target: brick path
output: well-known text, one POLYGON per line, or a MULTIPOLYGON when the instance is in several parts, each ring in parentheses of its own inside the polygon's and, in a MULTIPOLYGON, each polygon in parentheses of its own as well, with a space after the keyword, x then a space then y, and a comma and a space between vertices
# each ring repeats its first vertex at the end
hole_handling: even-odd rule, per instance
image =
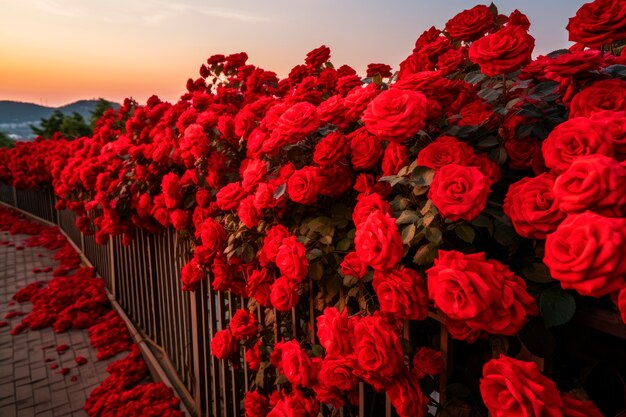
MULTIPOLYGON (((34 331, 26 331, 14 337, 9 331, 21 321, 20 315, 7 320, 4 315, 11 310, 29 312, 31 307, 30 303, 9 305, 12 295, 27 284, 35 281, 48 280, 52 277, 52 273, 32 273, 33 268, 55 267, 59 264, 52 259, 53 252, 40 248, 26 248, 19 250, 2 244, 0 248, 0 321, 6 320, 10 324, 0 330, 0 417, 26 417, 87 416, 82 408, 89 393, 107 376, 106 368, 109 363, 126 355, 124 353, 105 361, 96 361, 96 350, 90 346, 87 330, 72 330, 57 334, 50 328, 34 331), (89 361, 85 364, 79 367, 73 359, 77 356, 84 356, 89 361), (63 344, 69 345, 70 349, 61 355, 54 348, 63 344), (64 376, 58 371, 66 366, 71 372, 64 376), (54 370, 50 369, 50 364, 57 364, 58 368, 54 370), (77 376, 77 381, 71 381, 72 376, 77 376), (50 357, 53 361, 45 362, 50 357)), ((0 232, 0 240, 9 240, 20 246, 29 236, 20 235, 12 236, 6 232, 0 232)))

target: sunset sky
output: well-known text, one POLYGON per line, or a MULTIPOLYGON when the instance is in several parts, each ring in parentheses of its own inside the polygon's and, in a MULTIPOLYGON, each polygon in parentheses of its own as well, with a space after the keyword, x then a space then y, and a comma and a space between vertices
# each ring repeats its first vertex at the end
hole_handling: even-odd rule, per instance
MULTIPOLYGON (((389 63, 394 69, 410 53, 418 35, 432 25, 441 28, 457 12, 477 4, 476 0, 384 0, 234 0, 218 2, 204 0, 0 0, 0 100, 17 100, 59 106, 79 99, 101 97, 120 102, 129 95, 143 103, 152 93, 173 102, 183 93, 187 77, 198 77, 198 68, 211 54, 247 51, 251 63, 285 76, 291 67, 302 62, 308 51, 323 44, 331 47, 333 64, 349 64, 362 74, 369 62, 389 63)), ((535 55, 569 46, 565 24, 585 1, 573 0, 503 0, 496 3, 502 13, 509 13, 516 8, 527 14, 532 23, 531 33, 536 39, 535 55)))

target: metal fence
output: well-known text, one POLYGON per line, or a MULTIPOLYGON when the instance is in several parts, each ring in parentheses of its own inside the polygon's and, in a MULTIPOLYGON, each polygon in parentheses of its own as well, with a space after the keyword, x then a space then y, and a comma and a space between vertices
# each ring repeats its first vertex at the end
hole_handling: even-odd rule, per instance
MULTIPOLYGON (((90 261, 107 284, 108 288, 146 342, 150 345, 155 356, 191 412, 199 416, 224 417, 243 417, 243 400, 245 393, 253 383, 256 374, 248 370, 245 361, 245 348, 241 348, 237 361, 218 360, 210 354, 211 337, 218 331, 227 327, 236 309, 248 307, 249 300, 234 294, 213 291, 208 282, 203 282, 195 292, 182 292, 180 270, 191 254, 185 242, 180 242, 176 231, 169 229, 156 235, 142 230, 135 231, 130 245, 124 245, 120 237, 113 238, 105 245, 97 244, 94 236, 81 233, 76 226, 76 214, 68 210, 54 211, 54 197, 49 190, 18 190, 2 185, 0 189, 0 200, 58 225, 90 261)), ((316 284, 309 279, 301 299, 307 304, 306 308, 283 313, 255 305, 258 322, 273 329, 275 339, 300 337, 306 328, 315 330, 317 312, 314 307, 313 295, 316 284)), ((375 393, 368 385, 361 383, 359 389, 359 405, 346 407, 340 415, 361 417, 378 415, 390 417, 395 413, 386 395, 375 393)), ((441 325, 440 349, 448 352, 448 332, 441 325)), ((404 329, 406 338, 414 333, 407 321, 404 329)), ((441 387, 445 387, 446 375, 441 378, 441 387)), ((311 342, 316 343, 314 333, 311 342)), ((439 326, 435 319, 432 325, 439 326)))

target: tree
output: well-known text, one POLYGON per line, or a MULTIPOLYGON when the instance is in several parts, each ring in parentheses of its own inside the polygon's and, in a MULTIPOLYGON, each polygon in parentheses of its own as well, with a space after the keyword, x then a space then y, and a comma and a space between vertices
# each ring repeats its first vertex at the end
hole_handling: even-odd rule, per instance
POLYGON ((39 128, 33 125, 30 126, 32 131, 37 135, 46 138, 51 138, 55 132, 59 132, 64 119, 64 116, 62 112, 56 109, 49 118, 42 118, 40 124, 39 128))
POLYGON ((113 108, 112 103, 102 98, 99 98, 97 103, 95 107, 90 113, 90 124, 92 129, 95 128, 96 123, 105 112, 109 109, 113 108))
POLYGON ((90 136, 92 133, 92 128, 86 122, 81 114, 74 112, 68 116, 64 115, 61 111, 55 110, 49 118, 42 118, 40 123, 41 127, 31 126, 32 131, 36 134, 47 139, 51 138, 56 132, 60 132, 62 136, 69 139, 73 139, 84 136, 90 136))
POLYGON ((13 148, 15 145, 15 141, 10 138, 5 132, 0 132, 0 148, 13 148))

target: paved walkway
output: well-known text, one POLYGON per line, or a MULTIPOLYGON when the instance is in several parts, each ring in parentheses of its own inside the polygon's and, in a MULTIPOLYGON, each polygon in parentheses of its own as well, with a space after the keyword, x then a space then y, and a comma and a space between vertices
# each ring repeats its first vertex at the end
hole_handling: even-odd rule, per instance
MULTIPOLYGON (((82 409, 89 394, 107 375, 106 368, 109 363, 124 356, 126 352, 105 361, 96 361, 96 351, 89 343, 87 330, 72 330, 57 334, 50 328, 34 331, 26 331, 15 336, 10 335, 10 330, 19 323, 22 317, 4 318, 10 311, 29 312, 31 307, 30 303, 10 305, 13 294, 26 285, 34 281, 49 280, 53 273, 34 273, 33 268, 57 267, 58 262, 52 259, 53 252, 42 248, 25 248, 19 251, 13 246, 0 245, 0 321, 7 321, 10 325, 0 328, 0 417, 28 417, 87 416, 82 409), (88 359, 86 365, 78 366, 74 359, 80 355, 88 359), (56 347, 64 344, 69 345, 70 349, 61 354, 56 351, 56 347), (69 374, 63 375, 59 372, 64 368, 69 368, 69 374), (51 369, 52 364, 56 364, 56 369, 51 369)), ((20 247, 29 236, 21 235, 12 236, 6 232, 0 232, 0 240, 8 240, 20 247)))

